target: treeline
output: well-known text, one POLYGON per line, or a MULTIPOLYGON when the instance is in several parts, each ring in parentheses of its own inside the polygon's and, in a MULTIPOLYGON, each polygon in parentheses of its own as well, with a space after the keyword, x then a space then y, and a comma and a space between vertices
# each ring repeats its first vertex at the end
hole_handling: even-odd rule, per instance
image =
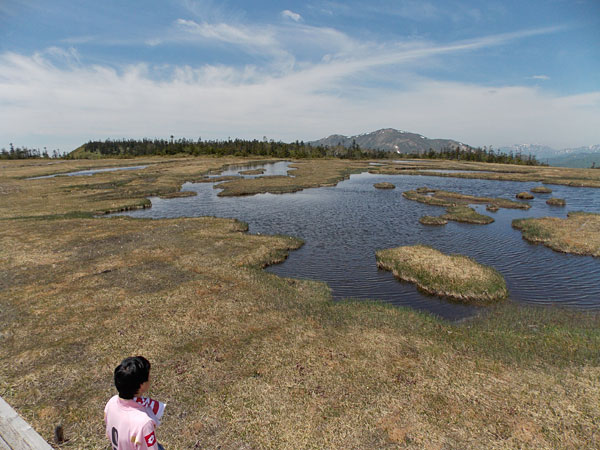
MULTIPOLYGON (((196 156, 202 155, 251 157, 258 156, 301 159, 306 158, 314 158, 335 157, 355 159, 369 159, 390 157, 388 152, 377 150, 368 150, 362 149, 356 144, 348 148, 340 147, 313 146, 301 141, 286 143, 279 141, 230 139, 226 140, 194 141, 183 138, 175 140, 156 139, 88 141, 82 148, 82 153, 93 153, 108 157, 130 157, 160 155, 164 156, 182 154, 196 156)), ((78 158, 78 152, 74 152, 71 157, 78 158)))
POLYGON ((529 154, 525 156, 520 153, 507 153, 496 151, 490 146, 489 148, 468 148, 466 151, 459 148, 445 147, 438 151, 431 149, 423 155, 417 156, 421 158, 434 159, 462 160, 466 161, 495 163, 526 165, 548 165, 538 161, 534 155, 529 154))
POLYGON ((427 152, 406 154, 381 150, 362 149, 354 140, 349 147, 338 145, 334 146, 312 145, 299 141, 288 143, 271 140, 250 140, 236 139, 204 141, 200 139, 196 141, 183 138, 175 140, 172 136, 171 139, 131 139, 96 141, 90 141, 77 150, 63 156, 55 149, 50 156, 47 150, 16 148, 10 143, 10 150, 2 149, 0 159, 56 158, 75 159, 88 157, 92 155, 110 158, 125 158, 145 156, 202 155, 252 157, 260 156, 278 158, 290 158, 295 159, 332 157, 347 159, 369 159, 414 158, 439 159, 526 165, 543 165, 532 155, 525 156, 519 153, 494 151, 492 147, 474 148, 445 147, 437 151, 431 148, 427 152))
POLYGON ((24 147, 16 147, 16 149, 12 143, 9 146, 9 151, 4 148, 0 151, 0 159, 3 160, 31 159, 41 159, 60 158, 61 156, 58 150, 53 150, 52 154, 49 154, 46 148, 42 150, 38 149, 31 149, 24 147))

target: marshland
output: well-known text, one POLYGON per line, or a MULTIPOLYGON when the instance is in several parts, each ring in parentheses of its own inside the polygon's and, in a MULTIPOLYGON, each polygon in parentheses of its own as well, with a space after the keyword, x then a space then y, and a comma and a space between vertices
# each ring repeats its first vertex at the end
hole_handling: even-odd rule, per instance
POLYGON ((580 448, 597 446, 600 323, 600 264, 597 253, 600 173, 584 170, 435 161, 436 170, 460 170, 456 173, 419 171, 433 164, 386 162, 375 167, 367 161, 321 160, 284 161, 208 158, 139 158, 134 160, 1 161, 0 183, 0 308, 0 389, 4 397, 48 440, 56 424, 62 423, 69 441, 63 448, 98 448, 104 444, 101 410, 113 390, 109 374, 123 354, 142 353, 154 363, 152 395, 169 404, 159 437, 168 448, 425 448, 580 448), (498 271, 505 279, 509 298, 499 304, 481 307, 454 303, 429 295, 377 268, 375 251, 418 243, 429 245, 446 254, 460 254, 498 271), (418 222, 423 215, 443 216, 447 208, 468 207, 483 215, 492 198, 530 206, 498 209, 491 224, 479 225, 451 221, 443 227, 425 227, 418 222), (543 195, 523 203, 514 196, 543 184, 552 184, 552 195, 566 199, 567 208, 551 208, 543 195), (453 205, 416 202, 401 195, 426 186, 453 199, 453 205), (32 180, 27 178, 92 169, 147 166, 138 170, 106 171, 89 176, 61 176, 32 180), (525 225, 550 242, 569 239, 569 246, 534 245, 525 225), (592 249, 577 255, 571 241, 583 229, 582 241, 592 249), (397 189, 377 190, 374 183, 393 183, 397 189), (123 210, 128 217, 105 214, 123 210))

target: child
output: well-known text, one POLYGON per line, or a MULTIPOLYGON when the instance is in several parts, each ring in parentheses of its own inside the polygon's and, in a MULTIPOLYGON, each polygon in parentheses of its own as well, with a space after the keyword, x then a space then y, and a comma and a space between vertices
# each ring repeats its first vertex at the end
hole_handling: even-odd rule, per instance
POLYGON ((114 381, 119 394, 112 397, 106 405, 105 410, 106 434, 111 443, 113 450, 139 450, 143 449, 158 450, 163 450, 162 446, 158 444, 155 433, 155 428, 164 411, 164 404, 140 396, 148 391, 150 383, 149 375, 151 366, 149 361, 141 355, 124 359, 114 372, 114 381))

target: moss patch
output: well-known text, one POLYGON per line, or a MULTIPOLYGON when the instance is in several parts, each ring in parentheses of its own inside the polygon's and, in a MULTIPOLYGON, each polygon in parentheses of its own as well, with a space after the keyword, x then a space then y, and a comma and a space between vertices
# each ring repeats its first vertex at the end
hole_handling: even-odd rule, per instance
POLYGON ((507 298, 508 292, 504 279, 498 272, 491 268, 480 264, 470 258, 460 255, 446 255, 428 246, 419 245, 401 247, 378 251, 376 255, 378 267, 392 271, 397 278, 416 284, 419 289, 430 294, 445 297, 464 302, 473 302, 477 303, 501 300, 507 298))

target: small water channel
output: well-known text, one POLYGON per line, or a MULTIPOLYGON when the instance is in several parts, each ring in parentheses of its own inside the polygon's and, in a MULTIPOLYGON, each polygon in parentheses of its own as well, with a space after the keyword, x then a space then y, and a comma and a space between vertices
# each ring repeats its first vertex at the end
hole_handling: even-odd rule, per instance
MULTIPOLYGON (((421 294, 412 284, 398 282, 391 273, 376 268, 375 251, 379 249, 424 243, 447 253, 459 253, 496 268, 506 279, 512 300, 523 303, 567 306, 584 309, 600 309, 600 259, 559 253, 540 245, 530 244, 523 240, 520 232, 510 226, 514 218, 547 216, 566 217, 567 211, 582 210, 600 213, 600 190, 552 185, 553 196, 567 199, 567 208, 549 207, 545 202, 550 195, 537 194, 529 211, 502 209, 496 213, 485 212, 485 206, 476 206, 477 212, 494 216, 495 222, 489 225, 474 225, 451 222, 442 227, 426 227, 417 222, 420 216, 442 214, 445 209, 406 200, 401 192, 423 186, 475 195, 513 199, 516 193, 528 190, 539 183, 511 182, 426 176, 362 174, 355 175, 333 187, 316 188, 283 195, 263 194, 245 197, 217 197, 217 192, 210 183, 185 183, 183 190, 195 191, 198 196, 170 199, 152 198, 152 209, 127 212, 129 216, 155 218, 213 216, 235 218, 248 222, 250 233, 294 235, 305 240, 305 246, 292 252, 284 263, 268 267, 267 271, 283 276, 327 281, 334 298, 378 299, 399 306, 408 306, 454 320, 470 316, 476 312, 476 308, 421 294), (397 185, 395 190, 377 190, 372 185, 378 182, 389 182, 397 185)), ((265 166, 266 173, 285 175, 288 163, 278 163, 265 166)), ((250 167, 237 167, 237 173, 250 167)))

